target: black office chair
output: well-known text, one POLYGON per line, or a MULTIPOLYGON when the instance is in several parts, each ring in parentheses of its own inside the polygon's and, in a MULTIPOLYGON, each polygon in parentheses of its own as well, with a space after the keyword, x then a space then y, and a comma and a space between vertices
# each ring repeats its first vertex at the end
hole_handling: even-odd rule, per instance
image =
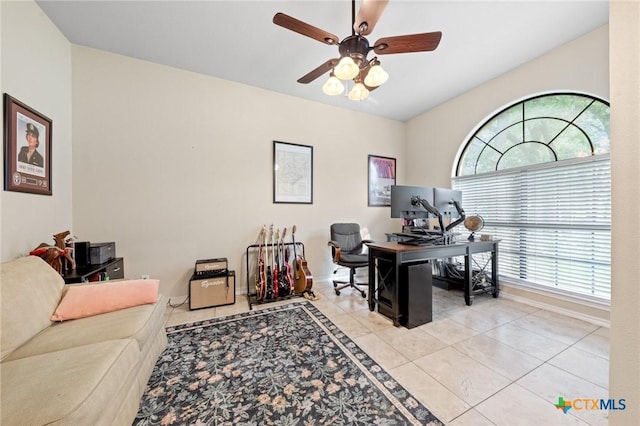
POLYGON ((356 268, 368 267, 368 254, 363 253, 363 243, 374 242, 370 240, 363 240, 360 233, 360 226, 356 223, 337 223, 330 226, 331 240, 328 244, 332 249, 333 262, 338 265, 350 269, 350 277, 349 281, 333 280, 335 294, 340 296, 340 291, 345 288, 350 287, 355 289, 360 292, 363 298, 366 297, 366 292, 358 287, 368 285, 368 283, 355 283, 355 277, 356 268))

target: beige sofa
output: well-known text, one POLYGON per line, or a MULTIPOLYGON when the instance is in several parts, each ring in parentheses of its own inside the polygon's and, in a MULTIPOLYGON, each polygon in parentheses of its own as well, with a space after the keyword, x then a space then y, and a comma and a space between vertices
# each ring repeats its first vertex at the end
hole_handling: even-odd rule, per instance
POLYGON ((0 402, 0 425, 131 425, 138 410, 139 402, 157 359, 168 343, 164 326, 166 299, 161 296, 156 304, 147 304, 89 317, 57 323, 50 320, 67 287, 61 277, 39 257, 28 256, 0 265, 0 294, 1 302, 0 345, 1 351, 0 374, 1 389, 0 402))

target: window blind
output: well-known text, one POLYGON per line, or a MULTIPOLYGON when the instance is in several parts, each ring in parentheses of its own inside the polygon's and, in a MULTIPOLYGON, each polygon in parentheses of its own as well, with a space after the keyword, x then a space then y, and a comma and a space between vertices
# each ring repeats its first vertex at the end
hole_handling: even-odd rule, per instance
POLYGON ((578 295, 610 300, 610 270, 611 198, 610 159, 608 154, 542 164, 496 172, 453 178, 453 188, 462 191, 464 208, 467 216, 478 215, 484 219, 485 225, 481 233, 488 233, 501 240, 499 260, 499 275, 522 281, 530 285, 541 286, 578 295))

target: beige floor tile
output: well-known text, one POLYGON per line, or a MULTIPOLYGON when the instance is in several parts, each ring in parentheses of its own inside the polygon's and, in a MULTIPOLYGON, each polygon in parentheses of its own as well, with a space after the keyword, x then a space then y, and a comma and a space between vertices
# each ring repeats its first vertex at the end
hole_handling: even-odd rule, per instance
POLYGON ((475 409, 492 422, 499 426, 503 425, 508 426, 516 425, 523 426, 529 425, 533 426, 548 425, 588 425, 579 419, 558 409, 552 404, 524 388, 516 384, 512 384, 478 405, 475 409))
POLYGON ((168 320, 166 324, 168 326, 192 322, 200 321, 217 317, 215 316, 216 308, 212 308, 189 311, 178 308, 175 308, 171 316, 168 320))
POLYGON ((478 335, 462 342, 456 343, 453 347, 470 358, 480 363, 513 381, 518 379, 542 364, 543 361, 528 355, 509 346, 499 342, 485 335, 478 335))
POLYGON ((336 316, 341 316, 347 313, 347 312, 334 303, 330 301, 325 298, 321 298, 312 302, 313 306, 320 310, 324 315, 331 319, 336 316))
POLYGON ((483 334, 539 359, 545 361, 551 358, 567 348, 569 344, 558 341, 510 324, 506 324, 489 331, 483 334))
POLYGON ((449 311, 446 317, 466 327, 480 332, 484 332, 496 327, 498 325, 488 317, 486 313, 479 309, 474 309, 466 307, 449 311))
POLYGON ((540 308, 532 306, 503 297, 499 297, 498 300, 500 306, 504 307, 508 307, 514 309, 523 313, 524 314, 530 314, 536 312, 540 310, 540 308))
POLYGON ((574 347, 604 358, 609 359, 610 346, 609 343, 609 333, 608 329, 602 327, 593 333, 587 336, 575 344, 574 347))
POLYGON ((593 383, 603 388, 608 389, 609 377, 609 360, 605 358, 593 354, 574 347, 571 347, 549 360, 548 363, 593 383))
POLYGON ((471 409, 461 415, 448 423, 449 426, 493 426, 496 425, 481 414, 475 409, 471 409))
POLYGON ((387 329, 376 333, 382 340, 393 347, 409 360, 413 360, 437 351, 447 346, 447 344, 432 336, 416 328, 409 330, 403 327, 395 328, 387 329))
POLYGON ((343 313, 345 314, 329 317, 329 318, 343 333, 353 340, 359 337, 372 333, 373 332, 359 321, 354 318, 351 314, 343 313))
POLYGON ((448 318, 446 318, 435 321, 423 325, 417 328, 450 345, 467 339, 479 333, 480 332, 464 326, 448 318))
POLYGON ((376 311, 370 311, 367 309, 365 310, 354 310, 351 315, 354 318, 374 333, 386 329, 391 328, 395 328, 393 324, 392 320, 381 314, 376 311))
POLYGON ((484 366, 453 348, 449 347, 418 359, 414 363, 470 405, 474 405, 485 399, 511 383, 507 378, 484 366))
POLYGON ((553 313, 546 311, 539 311, 518 319, 510 323, 511 324, 522 328, 548 338, 570 344, 575 343, 590 334, 598 328, 597 326, 569 318, 565 321, 563 321, 555 315, 550 315, 553 313))
POLYGON ((391 346, 374 334, 368 334, 363 336, 353 339, 357 345, 361 348, 384 369, 388 370, 398 366, 409 362, 409 360, 391 346))
POLYGON ((444 422, 448 422, 470 408, 470 406, 421 369, 412 363, 408 363, 392 369, 388 371, 396 380, 416 398, 421 402, 439 419, 444 422))
MULTIPOLYGON (((516 382, 518 384, 539 396, 550 403, 556 404, 560 396, 567 400, 571 400, 584 398, 593 399, 608 399, 608 393, 606 389, 596 385, 583 379, 549 364, 544 364, 533 371, 516 382)), ((603 411, 587 410, 570 410, 572 415, 578 417, 591 425, 602 425, 607 423, 607 412, 603 411)))

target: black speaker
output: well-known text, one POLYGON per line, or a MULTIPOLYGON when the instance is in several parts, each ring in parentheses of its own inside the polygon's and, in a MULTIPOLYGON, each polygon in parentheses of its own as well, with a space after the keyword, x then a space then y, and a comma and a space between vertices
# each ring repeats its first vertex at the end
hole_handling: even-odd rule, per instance
POLYGON ((75 242, 74 247, 74 254, 77 268, 82 268, 90 265, 90 242, 75 242))

